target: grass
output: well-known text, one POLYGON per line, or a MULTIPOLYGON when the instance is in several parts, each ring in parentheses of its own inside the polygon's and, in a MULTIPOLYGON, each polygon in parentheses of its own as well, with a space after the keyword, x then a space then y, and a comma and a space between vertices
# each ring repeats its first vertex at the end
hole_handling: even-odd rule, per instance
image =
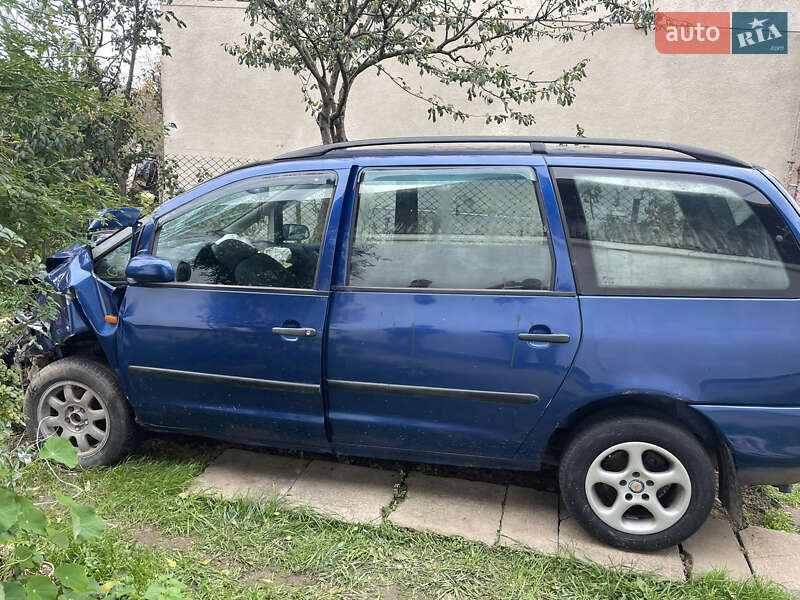
MULTIPOLYGON (((56 559, 80 558, 101 582, 127 577, 140 585, 162 574, 171 574, 187 584, 194 598, 222 599, 371 599, 430 598, 535 599, 784 600, 792 596, 779 586, 755 577, 738 583, 718 572, 683 583, 606 568, 565 557, 543 556, 519 549, 487 546, 462 540, 403 530, 386 523, 376 527, 344 524, 304 510, 290 509, 278 500, 221 500, 186 492, 212 456, 202 449, 198 458, 187 457, 180 446, 169 447, 141 454, 115 467, 60 473, 62 478, 85 489, 79 500, 94 504, 111 525, 105 537, 82 545, 79 556, 61 556, 56 559)), ((47 498, 62 486, 45 468, 34 466, 25 473, 25 483, 47 498)))

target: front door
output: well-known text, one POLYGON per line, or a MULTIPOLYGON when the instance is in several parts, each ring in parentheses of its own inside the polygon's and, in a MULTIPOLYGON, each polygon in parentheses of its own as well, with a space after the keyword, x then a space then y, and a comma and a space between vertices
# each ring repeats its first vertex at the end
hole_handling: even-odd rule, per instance
POLYGON ((335 448, 342 452, 369 445, 372 453, 409 456, 437 455, 437 460, 467 456, 506 460, 511 459, 564 379, 580 340, 580 315, 573 284, 564 277, 570 265, 561 263, 558 278, 552 241, 556 236, 563 252, 563 232, 549 181, 540 191, 535 170, 528 165, 416 168, 365 168, 360 175, 352 212, 355 216, 345 285, 335 288, 331 298, 326 363, 330 431, 335 448), (542 191, 549 197, 549 219, 544 216, 542 191), (558 233, 552 236, 547 221, 558 233))
POLYGON ((174 284, 134 285, 127 290, 120 316, 120 370, 138 418, 149 425, 245 442, 262 442, 291 447, 327 449, 321 389, 322 348, 328 295, 316 285, 328 210, 336 185, 336 173, 320 172, 261 176, 230 184, 160 217, 152 253, 170 261, 177 275, 174 284))

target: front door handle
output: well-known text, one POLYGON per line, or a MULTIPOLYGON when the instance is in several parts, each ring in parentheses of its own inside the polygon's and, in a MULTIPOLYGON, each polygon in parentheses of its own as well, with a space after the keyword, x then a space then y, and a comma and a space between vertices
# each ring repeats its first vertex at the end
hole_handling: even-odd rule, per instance
POLYGON ((569 342, 571 338, 568 334, 556 333, 518 333, 518 339, 522 341, 531 342, 565 343, 569 342))
POLYGON ((316 329, 312 328, 292 327, 272 327, 272 333, 277 335, 295 337, 315 337, 317 333, 316 329))

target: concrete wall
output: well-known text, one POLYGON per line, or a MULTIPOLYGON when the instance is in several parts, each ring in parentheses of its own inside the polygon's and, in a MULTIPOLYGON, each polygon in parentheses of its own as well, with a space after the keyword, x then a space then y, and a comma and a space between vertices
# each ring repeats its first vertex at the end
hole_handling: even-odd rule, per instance
MULTIPOLYGON (((574 135, 579 123, 588 136, 628 137, 688 143, 724 151, 765 166, 787 183, 800 107, 800 34, 789 33, 788 55, 663 55, 656 52, 653 33, 646 35, 630 26, 623 26, 571 44, 546 43, 522 45, 509 61, 518 69, 534 69, 538 77, 547 80, 581 58, 590 57, 587 79, 577 85, 577 99, 570 108, 541 102, 535 109, 537 124, 526 128, 514 124, 486 125, 479 119, 460 124, 446 119, 436 123, 427 120, 426 105, 399 90, 388 80, 366 72, 357 82, 351 96, 347 125, 349 139, 407 135, 497 134, 574 135)), ((173 55, 163 59, 164 118, 178 127, 167 139, 166 153, 263 159, 296 148, 321 143, 316 125, 304 108, 296 79, 289 73, 250 69, 240 66, 222 49, 223 42, 235 42, 248 27, 242 3, 234 0, 176 0, 171 9, 188 25, 184 30, 165 23, 165 34, 173 55)), ((795 0, 720 0, 658 0, 658 10, 732 10, 789 11, 789 29, 800 30, 800 7, 795 0)))

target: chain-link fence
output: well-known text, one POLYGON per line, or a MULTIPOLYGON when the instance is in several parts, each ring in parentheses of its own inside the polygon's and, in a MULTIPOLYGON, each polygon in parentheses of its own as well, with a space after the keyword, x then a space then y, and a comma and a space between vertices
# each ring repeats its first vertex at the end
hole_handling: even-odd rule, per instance
POLYGON ((209 156, 182 154, 168 154, 162 162, 159 186, 163 197, 168 198, 176 195, 225 172, 255 161, 255 159, 224 156, 209 156))
POLYGON ((439 185, 423 185, 410 190, 413 196, 411 208, 402 208, 403 203, 397 190, 363 191, 361 197, 360 232, 366 235, 381 235, 401 233, 468 235, 505 235, 522 237, 542 234, 542 222, 537 210, 535 192, 531 181, 522 178, 506 179, 491 179, 458 181, 445 186, 439 185), (411 210, 413 214, 402 217, 398 216, 398 211, 411 210))

